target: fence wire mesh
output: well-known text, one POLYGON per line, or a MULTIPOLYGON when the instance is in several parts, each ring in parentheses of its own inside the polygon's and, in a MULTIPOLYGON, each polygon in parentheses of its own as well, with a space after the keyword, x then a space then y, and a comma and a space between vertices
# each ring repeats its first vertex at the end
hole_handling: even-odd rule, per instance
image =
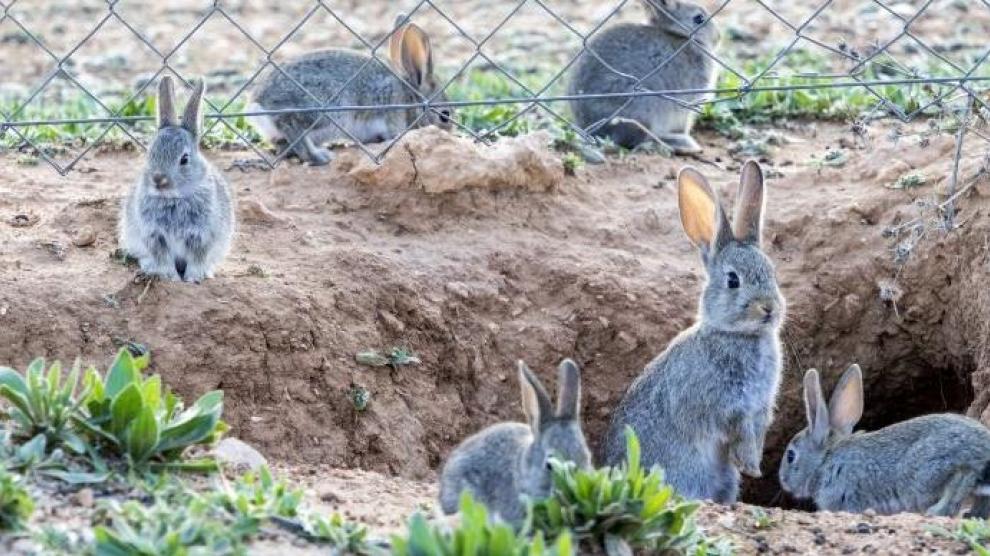
POLYGON ((683 21, 677 0, 620 0, 612 2, 505 0, 494 2, 423 0, 402 2, 326 1, 272 3, 244 1, 176 2, 165 8, 149 2, 66 0, 62 1, 0 0, 0 113, 0 149, 35 155, 64 176, 101 145, 129 142, 145 150, 153 127, 153 83, 170 74, 187 87, 203 74, 213 92, 206 98, 206 136, 224 137, 217 142, 241 144, 271 168, 285 158, 304 134, 277 150, 262 141, 247 119, 307 112, 319 115, 306 131, 329 124, 373 160, 380 161, 408 132, 442 111, 454 109, 453 129, 484 143, 534 125, 551 126, 582 141, 599 143, 602 127, 624 118, 633 102, 649 98, 663 99, 671 109, 690 111, 717 126, 719 117, 747 113, 753 120, 782 115, 815 116, 815 110, 842 116, 855 128, 884 117, 907 123, 922 117, 940 120, 956 136, 955 167, 948 204, 957 199, 958 163, 967 136, 990 141, 981 124, 988 111, 990 0, 961 0, 772 2, 768 0, 716 0, 707 3, 703 18, 683 21), (651 61, 649 69, 634 76, 615 66, 616 56, 601 49, 596 39, 618 24, 649 25, 645 8, 679 22, 681 39, 651 61), (425 96, 388 58, 388 38, 407 21, 425 27, 433 42, 440 87, 425 96), (285 68, 304 51, 343 46, 365 53, 364 63, 331 94, 309 88, 285 68), (411 102, 340 102, 370 67, 384 68, 410 91, 411 102), (344 121, 348 113, 414 110, 417 116, 378 145, 363 141, 344 121), (307 101, 271 109, 248 108, 248 98, 267 74, 292 83, 307 101), (693 52, 717 69, 719 77, 698 88, 663 87, 665 74, 685 71, 685 58, 693 52), (593 57, 622 88, 589 93, 568 87, 582 58, 593 57), (612 101, 610 113, 592 122, 575 122, 573 105, 593 101, 612 101), (715 25, 723 37, 717 46, 703 37, 715 25), (489 86, 471 89, 481 73, 489 86), (393 25, 397 12, 406 16, 393 25))

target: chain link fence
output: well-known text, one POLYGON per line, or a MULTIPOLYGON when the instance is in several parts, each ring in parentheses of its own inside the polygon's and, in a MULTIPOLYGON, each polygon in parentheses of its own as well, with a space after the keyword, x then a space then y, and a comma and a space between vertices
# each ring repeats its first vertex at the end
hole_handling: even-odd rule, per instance
POLYGON ((202 74, 213 91, 206 103, 207 134, 222 132, 227 140, 251 150, 264 165, 274 168, 293 148, 275 149, 261 141, 247 119, 303 112, 319 113, 319 126, 329 121, 370 158, 379 161, 411 130, 437 112, 454 109, 453 131, 487 143, 532 119, 587 143, 600 144, 603 127, 624 118, 635 101, 650 98, 663 99, 671 110, 693 111, 703 124, 718 127, 720 115, 761 122, 768 116, 818 117, 815 111, 846 121, 854 131, 882 118, 908 123, 921 119, 938 119, 941 130, 956 134, 956 164, 947 203, 958 199, 958 163, 967 137, 990 141, 981 124, 988 111, 990 0, 975 0, 771 2, 767 0, 716 0, 707 3, 703 18, 681 22, 682 39, 637 76, 614 67, 615 56, 596 50, 596 39, 616 24, 648 25, 646 9, 676 19, 683 6, 674 0, 616 0, 596 3, 548 0, 360 2, 309 1, 274 5, 264 2, 179 2, 167 9, 149 2, 62 0, 47 2, 0 0, 0 69, 7 84, 0 87, 0 143, 9 152, 32 153, 64 176, 96 148, 123 140, 146 150, 154 119, 150 96, 158 79, 171 74, 187 87, 202 74), (294 57, 316 47, 346 46, 368 54, 363 65, 330 97, 308 89, 284 68, 294 57), (388 61, 388 41, 395 29, 410 21, 425 27, 432 38, 440 79, 437 93, 426 97, 388 61), (383 67, 415 94, 413 102, 348 105, 336 101, 366 67, 383 67), (419 117, 379 145, 366 144, 337 119, 371 108, 376 111, 417 111, 419 117), (270 110, 247 109, 247 97, 268 73, 293 82, 313 103, 270 110), (718 71, 719 79, 701 88, 656 88, 656 75, 679 71, 688 52, 699 54, 718 71), (583 57, 593 58, 623 84, 622 89, 591 93, 575 92, 567 86, 583 57), (574 103, 614 100, 612 112, 592 123, 574 121, 574 103), (127 49, 121 62, 98 60, 91 50, 127 49), (471 78, 481 72, 496 79, 499 85, 471 90, 471 78), (702 37, 715 24, 723 37, 717 47, 702 37), (120 85, 112 103, 104 92, 114 78, 120 85), (128 57, 139 52, 144 62, 140 69, 128 57), (231 56, 241 60, 233 70, 224 63, 231 56), (498 109, 498 117, 476 118, 498 109), (390 25, 399 11, 407 17, 390 25), (38 130, 55 130, 39 138, 38 130), (64 106, 79 106, 76 114, 64 106))

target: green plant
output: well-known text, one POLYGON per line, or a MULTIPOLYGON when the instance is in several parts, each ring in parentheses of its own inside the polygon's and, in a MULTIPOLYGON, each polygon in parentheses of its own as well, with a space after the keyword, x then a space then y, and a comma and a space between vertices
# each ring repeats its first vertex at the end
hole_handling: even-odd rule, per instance
POLYGON ((972 552, 980 556, 990 556, 990 522, 984 519, 963 519, 954 531, 949 531, 940 527, 934 527, 930 528, 932 532, 940 536, 957 540, 966 544, 972 552))
POLYGON ((56 360, 45 373, 45 360, 40 358, 31 362, 23 376, 11 368, 0 368, 0 395, 10 403, 5 416, 15 424, 14 435, 21 439, 30 439, 42 434, 48 447, 66 446, 76 453, 85 453, 85 442, 73 431, 72 420, 79 410, 81 397, 76 392, 80 375, 80 366, 78 360, 73 366, 67 377, 63 377, 61 364, 56 360))
POLYGON ((23 485, 20 477, 7 471, 0 467, 0 531, 4 532, 17 531, 22 529, 30 518, 34 509, 33 501, 23 485))
POLYGON ((753 520, 752 524, 755 529, 767 529, 776 525, 776 521, 762 508, 757 507, 751 509, 750 513, 753 520))
POLYGON ((311 541, 330 544, 343 554, 367 556, 373 556, 386 553, 383 549, 373 545, 369 541, 367 528, 350 522, 346 522, 340 514, 335 514, 331 516, 313 515, 304 520, 303 527, 306 537, 311 541))
POLYGON ((551 537, 570 530, 579 541, 605 550, 609 555, 628 554, 630 549, 687 554, 704 554, 726 550, 717 543, 705 539, 694 523, 694 515, 700 503, 684 501, 671 486, 664 483, 661 473, 657 468, 648 472, 640 466, 640 445, 632 429, 626 428, 627 457, 624 465, 591 470, 578 469, 573 463, 553 460, 553 489, 549 498, 537 501, 531 505, 526 529, 543 532, 551 537))
POLYGON ((452 530, 428 523, 421 513, 416 513, 410 520, 406 534, 392 538, 392 555, 397 556, 416 556, 420 555, 443 556, 561 556, 573 554, 570 535, 567 531, 561 531, 552 545, 546 544, 542 533, 538 532, 530 539, 524 534, 518 533, 508 524, 490 521, 484 506, 474 501, 469 493, 465 491, 460 500, 460 523, 452 530))
POLYGON ((107 447, 114 455, 125 458, 132 467, 168 468, 195 471, 215 470, 218 466, 214 460, 182 461, 183 454, 188 447, 199 444, 211 444, 228 429, 222 420, 223 396, 221 391, 210 392, 199 398, 189 409, 184 409, 182 401, 162 386, 161 378, 157 374, 144 379, 140 373, 149 365, 149 356, 145 354, 135 358, 126 347, 119 351, 104 380, 95 369, 88 370, 84 379, 88 395, 83 399, 85 415, 76 421, 87 433, 107 447))
POLYGON ((302 490, 292 488, 283 480, 275 480, 266 465, 256 473, 248 472, 237 480, 233 485, 218 493, 214 499, 234 517, 234 529, 252 534, 257 531, 261 523, 273 517, 293 518, 297 516, 302 499, 302 490))
POLYGON ((562 162, 565 174, 571 176, 576 175, 577 170, 583 167, 584 161, 580 155, 572 152, 562 154, 562 162))

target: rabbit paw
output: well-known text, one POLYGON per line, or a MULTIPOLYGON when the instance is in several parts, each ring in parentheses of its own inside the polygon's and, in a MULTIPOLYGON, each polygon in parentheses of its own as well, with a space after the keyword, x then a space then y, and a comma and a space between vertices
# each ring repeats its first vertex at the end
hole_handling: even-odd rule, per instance
POLYGON ((318 148, 311 150, 308 154, 309 159, 308 161, 311 166, 323 166, 329 164, 334 158, 333 154, 326 148, 318 148))
POLYGON ((760 469, 760 459, 759 454, 740 446, 736 446, 732 451, 730 461, 742 474, 754 478, 758 478, 762 477, 762 473, 760 469))
POLYGON ((697 154, 703 151, 702 147, 688 134, 671 134, 659 137, 664 143, 672 149, 674 153, 680 155, 693 154, 697 154))

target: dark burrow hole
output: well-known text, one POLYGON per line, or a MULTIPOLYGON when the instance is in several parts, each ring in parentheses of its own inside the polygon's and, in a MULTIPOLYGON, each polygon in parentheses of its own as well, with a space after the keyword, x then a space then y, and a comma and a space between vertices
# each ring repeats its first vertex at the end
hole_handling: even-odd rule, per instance
MULTIPOLYGON (((894 423, 925 414, 948 412, 964 414, 974 399, 974 393, 970 380, 971 368, 936 368, 919 361, 902 360, 877 370, 864 369, 865 408, 863 417, 855 430, 874 431, 894 423)), ((800 411, 788 411, 786 416, 780 415, 776 424, 783 431, 776 443, 766 448, 763 463, 763 479, 744 481, 742 501, 751 504, 795 510, 814 511, 812 502, 793 499, 781 490, 777 476, 781 455, 791 437, 807 425, 802 404, 800 411)), ((823 387, 828 397, 839 375, 832 372, 823 381, 823 387)))

